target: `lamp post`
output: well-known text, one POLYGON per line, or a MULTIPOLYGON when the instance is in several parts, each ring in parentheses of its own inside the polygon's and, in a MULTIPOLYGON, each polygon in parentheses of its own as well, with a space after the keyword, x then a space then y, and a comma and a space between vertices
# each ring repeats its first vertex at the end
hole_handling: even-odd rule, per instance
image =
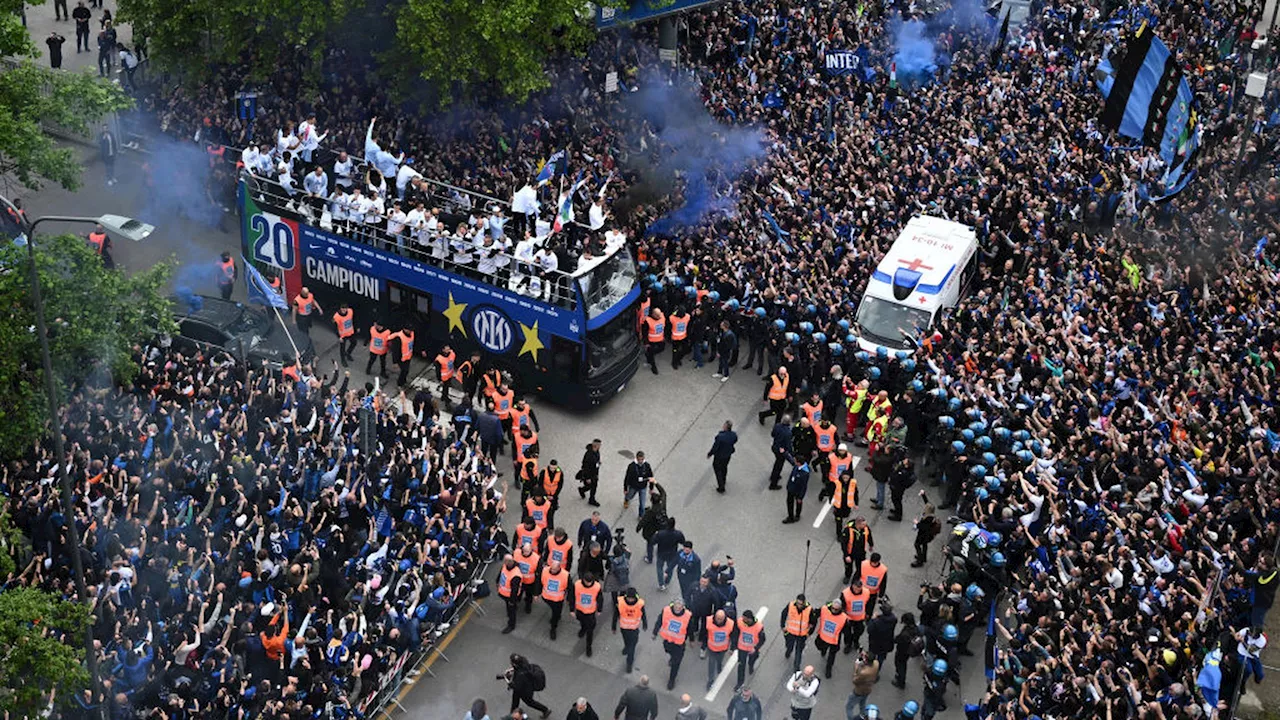
MULTIPOLYGON (((81 555, 81 540, 76 522, 72 485, 68 473, 57 401, 49 343, 35 252, 35 228, 43 222, 58 222, 98 224, 127 239, 142 241, 154 231, 154 227, 131 218, 108 214, 97 217, 65 216, 47 216, 30 221, 26 228, 29 272, 31 276, 32 299, 36 317, 45 385, 63 513, 66 517, 72 568, 78 597, 88 605, 91 601, 87 592, 81 555)), ((93 644, 92 621, 85 630, 86 660, 93 698, 97 700, 97 658, 93 644)))

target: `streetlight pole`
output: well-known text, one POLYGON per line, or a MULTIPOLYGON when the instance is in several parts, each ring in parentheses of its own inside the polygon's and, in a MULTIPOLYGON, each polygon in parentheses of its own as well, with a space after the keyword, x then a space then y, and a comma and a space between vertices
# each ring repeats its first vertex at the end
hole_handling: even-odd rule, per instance
MULTIPOLYGON (((81 553, 82 543, 77 525, 71 480, 67 471, 68 462, 65 452, 60 414, 58 408, 51 354, 35 251, 35 228, 43 222, 52 221, 79 223, 107 223, 123 234, 136 240, 145 239, 155 228, 124 217, 105 215, 99 218, 71 216, 47 216, 31 221, 27 227, 27 245, 32 297, 40 346, 46 396, 53 440, 57 477, 61 493, 61 501, 66 518, 72 568, 77 594, 86 605, 93 604, 87 590, 81 553)), ((93 701, 99 701, 97 675, 97 656, 93 641, 93 623, 91 619, 85 630, 86 665, 88 670, 93 701)))

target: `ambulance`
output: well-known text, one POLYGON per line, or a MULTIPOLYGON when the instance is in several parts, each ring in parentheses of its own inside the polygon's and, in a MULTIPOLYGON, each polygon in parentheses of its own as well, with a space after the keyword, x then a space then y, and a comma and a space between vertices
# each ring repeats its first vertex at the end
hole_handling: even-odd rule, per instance
POLYGON ((916 346, 913 340, 934 326, 943 311, 956 305, 977 275, 979 256, 974 229, 963 224, 936 217, 919 216, 910 220, 872 275, 857 311, 855 326, 860 349, 873 353, 883 346, 892 354, 901 351, 913 352, 916 346))

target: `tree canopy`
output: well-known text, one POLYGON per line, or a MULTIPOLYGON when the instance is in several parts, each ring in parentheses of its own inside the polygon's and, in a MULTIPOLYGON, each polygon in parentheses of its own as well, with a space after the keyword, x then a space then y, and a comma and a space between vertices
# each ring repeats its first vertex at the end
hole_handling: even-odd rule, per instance
MULTIPOLYGON (((442 105, 461 98, 477 87, 494 88, 517 102, 549 83, 542 67, 555 53, 579 51, 594 35, 594 18, 587 0, 373 0, 359 5, 348 0, 277 3, 264 0, 120 0, 120 20, 133 23, 135 34, 146 37, 152 58, 167 66, 184 69, 198 76, 224 63, 247 65, 250 74, 261 80, 269 75, 285 54, 304 47, 312 60, 311 72, 317 73, 329 41, 349 51, 359 44, 371 49, 370 57, 352 59, 380 63, 383 74, 404 86, 420 86, 425 80, 442 105)), ((601 0, 596 5, 627 6, 627 0, 601 0)), ((639 0, 663 5, 671 0, 639 0)))
MULTIPOLYGON (((107 269, 82 238, 71 236, 40 236, 35 244, 56 379, 63 388, 83 381, 93 373, 102 373, 106 381, 128 379, 138 370, 129 351, 136 340, 175 329, 166 291, 172 266, 165 264, 129 274, 107 269)), ((25 247, 7 244, 0 248, 0 311, 8 317, 0 326, 0 391, 7 400, 0 404, 0 454, 9 457, 21 455, 46 431, 47 412, 35 318, 30 299, 30 279, 25 247)))
POLYGON ((82 134, 108 113, 128 107, 131 102, 118 86, 87 73, 60 72, 38 67, 33 60, 38 54, 20 20, 21 0, 0 0, 0 58, 12 58, 0 62, 13 63, 0 72, 0 174, 10 175, 27 187, 38 188, 43 177, 73 190, 79 185, 80 167, 74 148, 62 147, 42 131, 41 122, 48 122, 82 134))
POLYGON ((6 717, 27 718, 38 717, 48 704, 51 691, 59 690, 65 698, 88 686, 88 674, 82 663, 85 648, 81 640, 90 617, 87 606, 63 600, 52 594, 38 589, 17 586, 0 593, 0 710, 6 717))

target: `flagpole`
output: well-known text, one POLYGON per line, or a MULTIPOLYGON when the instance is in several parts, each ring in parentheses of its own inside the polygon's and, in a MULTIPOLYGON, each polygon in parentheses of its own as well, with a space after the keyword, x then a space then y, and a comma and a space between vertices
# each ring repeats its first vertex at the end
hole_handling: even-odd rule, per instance
POLYGON ((294 351, 295 362, 300 363, 301 359, 299 350, 280 313, 278 308, 273 305, 272 308, 276 315, 294 351))

